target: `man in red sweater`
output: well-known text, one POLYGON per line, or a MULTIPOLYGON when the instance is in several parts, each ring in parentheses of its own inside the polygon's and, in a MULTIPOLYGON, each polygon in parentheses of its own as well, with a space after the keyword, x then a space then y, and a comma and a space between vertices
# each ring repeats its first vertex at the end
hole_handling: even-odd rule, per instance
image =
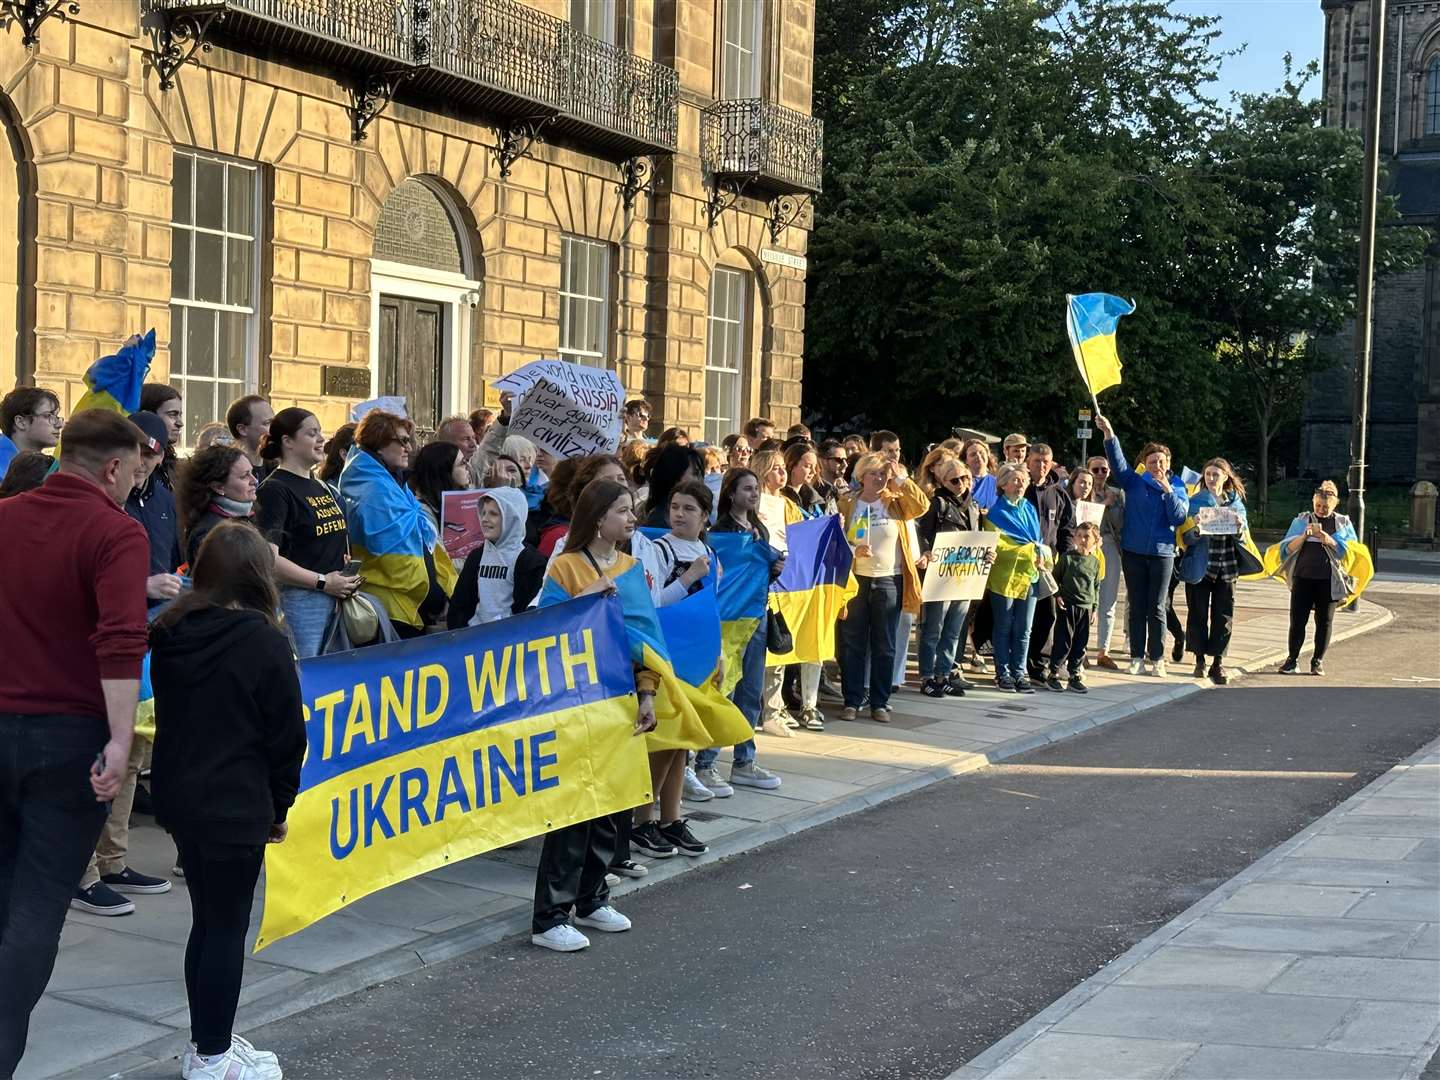
POLYGON ((0 1077, 10 1077, 24 1052, 30 1014, 50 979, 68 904, 127 768, 147 638, 145 587, 150 555, 146 532, 122 508, 140 464, 143 433, 119 413, 88 409, 74 416, 65 428, 58 470, 39 488, 0 503, 0 624, 7 630, 5 676, 0 681, 0 1077))

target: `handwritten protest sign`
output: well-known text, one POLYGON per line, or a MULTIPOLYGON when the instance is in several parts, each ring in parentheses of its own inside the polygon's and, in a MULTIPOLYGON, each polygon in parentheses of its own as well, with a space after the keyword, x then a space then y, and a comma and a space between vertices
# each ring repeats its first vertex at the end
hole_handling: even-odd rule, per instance
POLYGON ((1199 508, 1195 515, 1199 532, 1203 535, 1237 535, 1242 531, 1238 512, 1230 508, 1210 506, 1199 508))
POLYGON ((479 505, 484 492, 476 490, 461 490, 442 493, 441 538, 444 549, 455 562, 460 563, 476 548, 484 542, 479 517, 479 505))
POLYGON ((1074 516, 1076 525, 1088 522, 1094 524, 1098 527, 1101 523, 1105 507, 1104 503, 1077 500, 1074 504, 1074 516))
POLYGON ((922 599, 926 602, 977 599, 983 595, 989 571, 986 561, 987 554, 996 549, 999 534, 991 531, 947 531, 937 534, 926 570, 922 590, 922 599))
POLYGON ((528 437, 537 446, 562 459, 616 451, 622 434, 621 410, 625 392, 614 372, 557 360, 533 361, 495 383, 497 390, 516 392, 518 400, 512 410, 509 434, 528 437))

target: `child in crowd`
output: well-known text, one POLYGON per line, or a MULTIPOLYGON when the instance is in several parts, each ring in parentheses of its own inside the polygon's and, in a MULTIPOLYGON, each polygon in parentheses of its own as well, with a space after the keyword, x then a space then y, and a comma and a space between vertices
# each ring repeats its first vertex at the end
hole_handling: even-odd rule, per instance
POLYGON ((1096 552, 1100 544, 1099 528, 1091 521, 1077 525, 1072 535, 1072 551, 1059 555, 1055 576, 1059 587, 1056 624, 1046 685, 1051 691, 1062 691, 1065 687, 1060 678, 1060 668, 1063 661, 1068 669, 1068 689, 1078 693, 1088 693, 1082 671, 1090 636, 1091 621, 1099 600, 1099 584, 1103 574, 1103 566, 1096 552))
MULTIPOLYGON (((704 539, 711 508, 710 489, 700 480, 682 480, 671 491, 668 507, 669 533, 657 540, 654 545, 661 574, 659 607, 676 603, 702 588, 713 567, 718 581, 719 561, 704 539)), ((695 858, 709 850, 693 833, 680 813, 686 769, 686 751, 682 749, 651 751, 649 757, 653 789, 659 796, 658 820, 654 803, 635 808, 631 843, 642 852, 656 858, 668 858, 677 853, 695 858)))

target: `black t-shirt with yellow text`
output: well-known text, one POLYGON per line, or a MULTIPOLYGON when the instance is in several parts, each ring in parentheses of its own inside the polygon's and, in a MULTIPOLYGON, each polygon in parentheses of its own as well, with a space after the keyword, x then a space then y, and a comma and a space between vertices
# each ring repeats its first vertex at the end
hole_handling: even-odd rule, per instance
POLYGON ((275 469, 258 488, 255 512, 256 524, 266 538, 278 547, 281 556, 301 567, 322 574, 343 569, 349 556, 348 534, 344 514, 328 487, 322 482, 281 469, 275 469))

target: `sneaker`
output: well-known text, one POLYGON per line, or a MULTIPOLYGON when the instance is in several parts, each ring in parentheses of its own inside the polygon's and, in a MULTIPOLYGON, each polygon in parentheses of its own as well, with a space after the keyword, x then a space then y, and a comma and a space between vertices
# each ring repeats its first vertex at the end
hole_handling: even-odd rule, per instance
POLYGON ((172 882, 167 879, 140 874, 127 866, 118 874, 102 874, 100 880, 117 893, 128 894, 161 894, 171 890, 172 882))
POLYGON ((1278 674, 1293 675, 1297 673, 1298 667, 1297 658, 1291 657, 1285 660, 1278 670, 1278 674))
POLYGON ((674 846, 682 856, 697 857, 708 852, 708 847, 694 835, 688 824, 687 820, 683 818, 677 821, 660 825, 660 834, 674 846))
POLYGON ((802 726, 800 719, 797 718, 794 713, 787 709, 781 718, 783 723, 792 730, 799 730, 802 726))
MULTIPOLYGON (((794 737, 793 733, 781 715, 773 714, 763 720, 760 730, 764 734, 776 737, 789 739, 794 737)), ((783 714, 787 719, 789 714, 783 714)))
POLYGON ((807 708, 801 713, 800 724, 804 730, 815 731, 823 731, 825 727, 823 714, 817 708, 807 708))
POLYGON ((1229 680, 1228 673, 1221 663, 1218 657, 1210 668, 1208 674, 1211 681, 1217 685, 1226 685, 1229 680))
POLYGON ((657 859, 669 858, 676 854, 676 848, 661 834, 657 823, 653 821, 635 824, 632 829, 631 840, 632 846, 644 854, 657 859))
POLYGON ((715 793, 700 781, 693 767, 686 766, 684 772, 682 798, 689 801, 698 802, 710 801, 715 797, 715 793))
POLYGON ((827 676, 821 676, 818 692, 818 696, 832 702, 843 702, 843 692, 839 686, 827 676))
POLYGON ((1081 675, 1077 673, 1070 676, 1067 686, 1070 691, 1083 694, 1088 693, 1088 687, 1081 675))
POLYGON ((1144 662, 1143 658, 1136 657, 1131 659, 1128 666, 1128 674, 1137 676, 1143 674, 1144 666, 1144 662))
POLYGON ((731 784, 766 790, 778 789, 781 785, 781 778, 754 763, 732 765, 730 776, 731 784))
POLYGON ((1310 674, 1313 676, 1319 676, 1323 677, 1325 673, 1322 660, 1312 659, 1310 666, 1310 674))
MULTIPOLYGON (((254 1065, 275 1066, 278 1070, 278 1057, 272 1052, 258 1050, 245 1038, 232 1034, 231 1054, 254 1065)), ((186 1069, 204 1065, 200 1062, 196 1045, 192 1040, 182 1058, 182 1076, 189 1075, 186 1069), (187 1059, 197 1059, 192 1062, 187 1059)))
POLYGON ((610 871, 615 874, 631 878, 639 878, 649 875, 648 867, 632 860, 625 860, 611 865, 610 871))
POLYGON ((1151 665, 1151 675, 1158 678, 1168 678, 1168 671, 1165 660, 1162 658, 1154 661, 1151 665))
POLYGON ((1034 682, 1044 682, 1046 677, 1046 669, 1043 663, 1034 661, 1027 661, 1026 667, 1028 678, 1034 682))
POLYGON ((969 671, 976 673, 988 673, 991 669, 988 661, 981 655, 977 653, 971 659, 969 663, 969 671))
POLYGON ((856 721, 858 714, 858 710, 854 707, 845 706, 839 713, 839 719, 843 721, 856 721))
POLYGON ((1036 692, 1034 687, 1031 683, 1028 678, 1022 676, 1014 681, 1014 692, 1021 694, 1032 694, 1036 692))
POLYGON ((1045 680, 1045 685, 1050 691, 1060 692, 1064 692, 1064 685, 1060 680, 1058 672, 1051 670, 1045 680))
POLYGON ((590 943, 589 939, 567 923, 553 927, 542 934, 532 933, 532 944, 558 952, 575 952, 589 947, 590 943))
POLYGON ((944 681, 943 690, 944 695, 948 697, 963 697, 967 691, 974 688, 974 684, 957 674, 952 675, 944 681))
POLYGON ((725 781, 718 770, 712 766, 698 771, 696 775, 699 782, 712 793, 715 798, 730 798, 734 793, 733 787, 725 781))
POLYGON ((283 1074, 277 1060, 271 1055, 269 1060, 251 1056, 237 1043, 233 1043, 225 1053, 206 1060, 197 1053, 187 1051, 181 1058, 181 1075, 184 1080, 282 1080, 283 1074))
POLYGON ((70 905, 79 910, 102 916, 121 916, 133 913, 135 909, 134 903, 119 894, 101 881, 87 888, 77 888, 70 905))
POLYGON ((974 689, 976 684, 964 678, 962 665, 956 665, 951 672, 947 682, 956 683, 964 690, 974 689))
POLYGON ((1113 671, 1119 671, 1120 667, 1118 663, 1106 653, 1101 652, 1096 659, 1095 663, 1100 668, 1113 671))
POLYGON ((620 884, 622 880, 621 876, 619 874, 612 872, 607 872, 605 876, 605 880, 608 887, 614 887, 620 884))
POLYGON ((928 697, 937 698, 945 696, 945 691, 946 683, 941 679, 932 677, 928 677, 922 681, 921 690, 922 694, 928 697))
POLYGON ((871 720, 878 723, 886 724, 890 723, 889 709, 885 707, 874 709, 871 710, 871 720))
POLYGON ((996 690, 1003 692, 1015 692, 1015 683, 1009 676, 1003 675, 998 675, 995 680, 996 690))
POLYGON ((610 933, 617 933, 627 931, 633 927, 631 921, 626 917, 607 904, 596 909, 589 914, 584 916, 576 915, 575 924, 610 933))
POLYGON ((171 873, 172 877, 184 880, 185 874, 183 864, 178 860, 172 868, 171 873))
POLYGON ((1171 654, 1173 661, 1179 663, 1183 657, 1185 650, 1185 635, 1181 633, 1176 635, 1171 654))

